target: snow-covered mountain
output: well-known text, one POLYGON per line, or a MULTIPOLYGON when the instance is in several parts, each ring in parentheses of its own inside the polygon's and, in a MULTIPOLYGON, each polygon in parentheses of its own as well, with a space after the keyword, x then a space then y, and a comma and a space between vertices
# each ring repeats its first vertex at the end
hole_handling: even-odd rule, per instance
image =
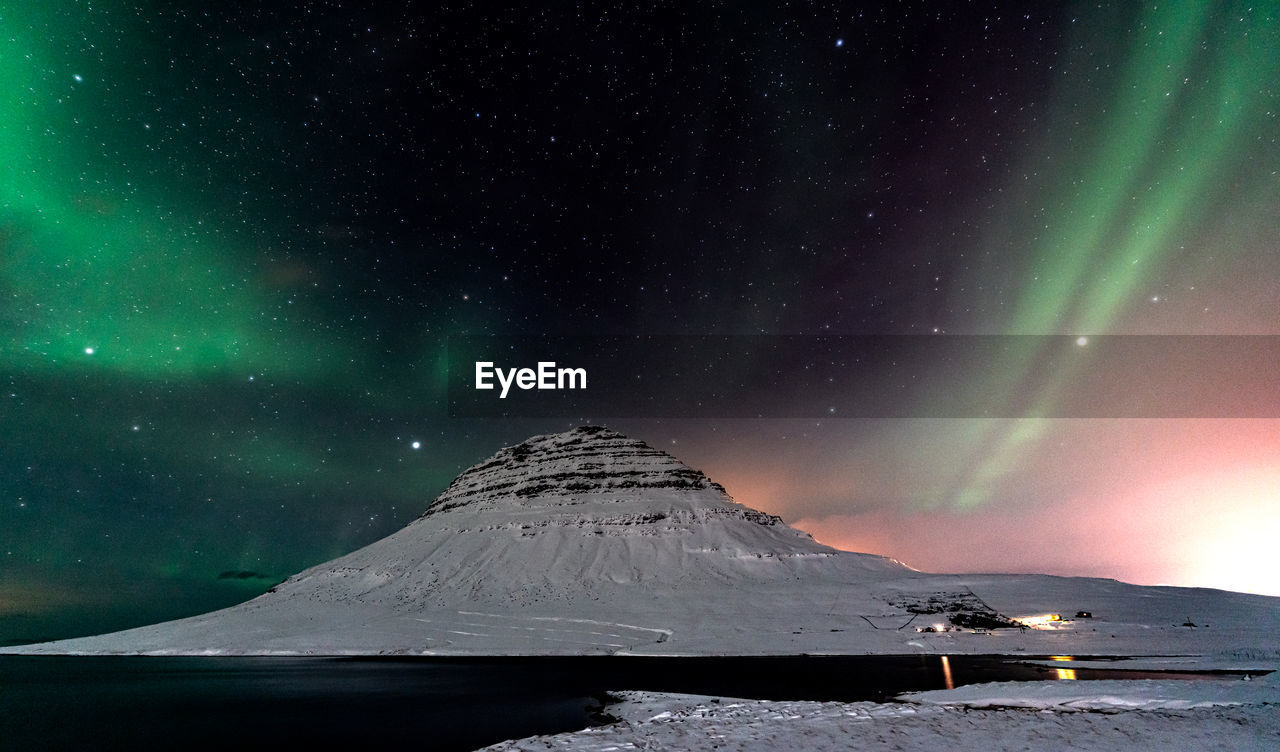
POLYGON ((1268 660, 1280 659, 1280 599, 1208 590, 1132 586, 1113 581, 1026 575, 933 575, 917 572, 887 558, 831 549, 774 517, 735 503, 720 485, 661 451, 602 427, 589 426, 558 434, 532 437, 465 471, 411 525, 360 550, 302 572, 247 603, 209 614, 107 635, 7 649, 27 653, 285 654, 571 654, 594 653, 683 654, 986 652, 1201 654, 1268 660), (1008 624, 1006 619, 1053 612, 1069 617, 1033 630, 918 632, 936 623, 974 627, 1008 624), (1076 611, 1091 611, 1094 618, 1069 620, 1076 611))

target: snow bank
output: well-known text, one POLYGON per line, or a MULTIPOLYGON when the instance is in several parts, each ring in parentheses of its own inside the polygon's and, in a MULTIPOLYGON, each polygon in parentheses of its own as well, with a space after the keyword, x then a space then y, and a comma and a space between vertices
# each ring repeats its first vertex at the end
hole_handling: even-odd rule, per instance
POLYGON ((1239 677, 1196 680, 1112 680, 1021 682, 998 682, 969 685, 949 690, 932 690, 901 695, 898 699, 922 705, 958 706, 977 708, 1031 708, 1063 710, 1182 710, 1220 706, 1280 704, 1280 680, 1271 675, 1244 681, 1239 677))
MULTIPOLYGON (((1037 749, 1112 750, 1229 750, 1244 752, 1280 750, 1280 715, 1274 706, 1249 704, 1151 712, 1128 707, 1122 712, 1110 713, 1015 709, 982 709, 933 704, 776 702, 637 692, 618 693, 621 702, 608 708, 619 722, 570 733, 508 741, 486 748, 490 750, 563 750, 599 752, 634 749, 694 750, 789 750, 819 752, 831 750, 982 750, 988 752, 1037 749)), ((1060 684, 1108 684, 1112 682, 1056 682, 1060 684)))

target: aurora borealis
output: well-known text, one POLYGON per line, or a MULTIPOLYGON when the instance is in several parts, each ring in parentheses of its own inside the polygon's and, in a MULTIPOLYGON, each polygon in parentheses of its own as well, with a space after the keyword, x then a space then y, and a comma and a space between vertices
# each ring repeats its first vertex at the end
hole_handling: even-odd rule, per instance
MULTIPOLYGON (((771 10, 727 4, 498 9, 272 3, 246 8, 184 9, 161 3, 0 2, 0 367, 7 381, 0 409, 0 639, 69 636, 193 613, 244 599, 295 571, 388 534, 415 517, 460 469, 527 435, 566 428, 566 421, 449 419, 443 406, 445 339, 450 334, 1280 334, 1280 3, 1008 3, 961 10, 918 4, 816 4, 771 10)), ((891 555, 923 569, 1036 571, 1260 590, 1269 586, 1250 572, 1280 565, 1266 542, 1280 534, 1280 420, 625 420, 585 415, 652 443, 723 482, 738 499, 800 524, 826 542, 891 555)), ((1012 358, 966 389, 1019 390, 1038 363, 1012 358)), ((1053 378, 1032 399, 1047 414, 1057 396, 1053 378)))

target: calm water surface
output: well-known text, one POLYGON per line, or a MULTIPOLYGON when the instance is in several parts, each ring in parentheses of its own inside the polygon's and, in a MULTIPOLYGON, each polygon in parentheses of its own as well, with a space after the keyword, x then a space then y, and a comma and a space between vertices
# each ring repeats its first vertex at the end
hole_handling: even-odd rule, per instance
MULTIPOLYGON (((233 749, 277 748, 283 745, 412 747, 421 750, 468 750, 508 738, 578 729, 595 722, 603 692, 616 689, 640 689, 774 699, 885 700, 900 692, 990 681, 1055 679, 1060 670, 1014 663, 1002 656, 877 656, 857 657, 659 658, 358 659, 86 657, 0 656, 0 749, 122 748, 227 745, 233 749)), ((1146 678, 1153 674, 1080 669, 1074 678, 1146 678)))

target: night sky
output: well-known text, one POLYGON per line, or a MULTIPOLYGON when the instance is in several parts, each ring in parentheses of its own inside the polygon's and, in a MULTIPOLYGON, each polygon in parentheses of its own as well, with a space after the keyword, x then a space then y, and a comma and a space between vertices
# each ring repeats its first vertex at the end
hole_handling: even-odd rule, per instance
MULTIPOLYGON (((746 3, 554 4, 535 9, 352 3, 179 4, 0 1, 0 570, 0 641, 86 634, 201 612, 252 597, 292 573, 387 535, 415 518, 460 470, 529 435, 567 429, 581 420, 451 419, 445 405, 446 336, 466 334, 1280 334, 1280 3, 795 3, 767 9, 746 3)), ((738 500, 780 515, 832 545, 885 554, 930 571, 1038 571, 1280 593, 1280 420, 650 420, 584 416, 650 442, 721 481, 738 500)), ((1019 365, 994 363, 993 379, 1019 365)))

